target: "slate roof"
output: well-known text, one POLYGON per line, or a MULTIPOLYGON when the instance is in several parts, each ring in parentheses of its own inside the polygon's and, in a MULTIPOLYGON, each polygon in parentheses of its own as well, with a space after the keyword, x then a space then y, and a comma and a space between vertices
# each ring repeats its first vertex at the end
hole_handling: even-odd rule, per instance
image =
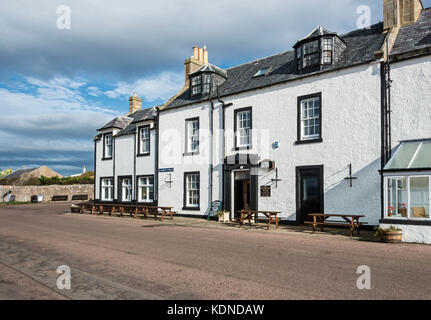
POLYGON ((214 72, 224 77, 228 76, 226 70, 224 70, 212 64, 208 63, 207 63, 193 73, 190 73, 190 75, 196 74, 202 72, 214 72))
POLYGON ((101 128, 96 131, 101 131, 107 129, 117 128, 118 129, 122 129, 124 128, 131 123, 133 119, 125 116, 119 116, 111 121, 101 128))
MULTIPOLYGON (((105 126, 98 130, 99 131, 112 128, 121 129, 116 136, 119 136, 131 134, 135 132, 137 123, 148 120, 155 120, 157 116, 156 107, 140 110, 126 116, 121 116, 114 119, 107 124, 105 126)), ((99 134, 96 139, 101 138, 99 134)))
POLYGON ((15 171, 8 175, 2 178, 5 179, 15 179, 20 177, 24 174, 29 173, 39 168, 31 168, 27 169, 20 169, 15 171))
POLYGON ((146 108, 148 109, 139 110, 134 113, 127 116, 132 119, 129 124, 116 134, 116 137, 121 136, 132 134, 136 131, 136 128, 139 122, 145 121, 148 120, 155 120, 157 116, 157 113, 155 108, 146 108))
MULTIPOLYGON (((347 46, 338 60, 331 66, 319 71, 305 74, 296 73, 295 58, 295 49, 272 56, 254 61, 227 69, 227 80, 220 87, 220 95, 225 96, 259 88, 284 82, 299 79, 308 76, 370 62, 375 59, 374 52, 379 50, 383 44, 386 36, 383 32, 383 23, 371 25, 370 29, 360 29, 338 36, 345 42, 347 46), (258 70, 271 66, 271 70, 267 75, 260 77, 253 77, 258 70)), ((170 109, 198 102, 207 100, 209 96, 199 97, 190 97, 190 89, 186 90, 170 103, 164 110, 170 109)), ((216 98, 216 94, 212 93, 212 98, 216 98)))
POLYGON ((390 55, 393 55, 413 51, 431 46, 431 8, 427 8, 422 11, 418 21, 414 24, 402 27, 400 30, 393 48, 390 55))

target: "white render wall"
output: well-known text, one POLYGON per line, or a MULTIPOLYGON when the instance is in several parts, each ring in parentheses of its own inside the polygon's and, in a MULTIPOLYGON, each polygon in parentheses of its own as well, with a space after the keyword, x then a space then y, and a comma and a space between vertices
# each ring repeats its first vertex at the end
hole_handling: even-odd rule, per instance
MULTIPOLYGON (((266 130, 269 137, 260 143, 258 149, 253 142, 253 148, 249 153, 259 154, 262 160, 268 158, 276 162, 279 172, 280 181, 277 188, 272 183, 272 196, 268 198, 259 197, 258 202, 259 209, 282 211, 281 217, 296 221, 296 166, 324 165, 324 213, 362 214, 366 216, 365 221, 372 225, 378 225, 381 210, 380 197, 380 177, 378 171, 380 167, 380 68, 379 64, 356 67, 307 78, 278 86, 242 94, 226 101, 235 104, 226 110, 226 128, 233 128, 234 110, 252 106, 253 128, 258 130, 257 135, 261 136, 260 130, 266 130), (295 145, 297 138, 297 97, 322 92, 322 143, 295 145), (352 189, 344 179, 348 174, 348 166, 351 162, 353 167, 353 175, 359 178, 354 180, 352 189), (279 149, 273 150, 270 145, 277 140, 280 144, 279 149), (263 155, 265 150, 269 151, 269 156, 263 155)), ((259 178, 259 187, 270 182, 271 178, 275 178, 275 170, 259 178)), ((233 138, 227 140, 226 149, 229 155, 235 154, 233 138)))
MULTIPOLYGON (((194 215, 203 215, 208 213, 209 191, 209 174, 210 170, 209 163, 209 145, 208 141, 210 122, 210 103, 208 102, 194 106, 161 112, 159 118, 159 169, 174 168, 174 172, 169 173, 165 172, 159 172, 159 206, 173 206, 175 211, 181 214, 194 215), (183 205, 184 172, 200 172, 200 211, 187 210, 183 210, 183 205), (200 133, 200 151, 198 155, 185 155, 185 141, 186 119, 194 118, 199 117, 200 133), (167 181, 173 181, 169 184, 167 181)), ((218 189, 218 181, 214 181, 214 189, 218 189)))
MULTIPOLYGON (((392 119, 392 148, 394 149, 399 145, 399 141, 414 139, 422 139, 431 138, 431 56, 427 56, 398 62, 391 65, 391 77, 393 81, 391 91, 392 104, 391 102, 392 111, 391 115, 392 119)), ((393 226, 403 230, 403 241, 407 242, 424 243, 431 244, 431 226, 427 226, 397 224, 393 226)), ((382 224, 381 227, 391 227, 387 224, 382 224)))
POLYGON ((431 138, 431 56, 427 56, 398 62, 391 65, 391 77, 393 81, 391 91, 392 105, 392 148, 396 147, 400 141, 412 139, 431 138))
MULTIPOLYGON (((282 211, 281 218, 296 221, 296 198, 295 178, 297 166, 324 165, 325 213, 348 213, 365 215, 368 223, 378 225, 381 210, 380 197, 380 177, 378 171, 380 167, 380 64, 374 64, 351 68, 325 74, 224 98, 226 103, 233 103, 233 106, 227 108, 225 117, 226 133, 226 156, 235 154, 233 137, 234 123, 234 110, 251 106, 253 111, 252 116, 254 137, 259 136, 258 147, 255 142, 249 153, 260 155, 262 160, 269 159, 275 161, 279 171, 280 181, 277 188, 272 184, 272 198, 261 198, 259 192, 258 209, 282 211), (323 143, 295 145, 297 138, 297 97, 312 94, 322 92, 323 143), (344 178, 348 176, 348 166, 351 162, 353 166, 353 174, 358 177, 350 188, 344 178), (271 149, 271 144, 276 141, 280 142, 280 148, 275 150, 271 149)), ((200 116, 200 129, 209 128, 209 103, 160 112, 160 168, 174 167, 171 187, 163 181, 168 180, 169 174, 161 173, 159 178, 160 188, 159 199, 161 205, 171 205, 181 213, 193 214, 195 212, 182 212, 183 200, 183 175, 185 171, 201 171, 201 211, 194 214, 204 215, 208 212, 208 188, 209 168, 208 164, 182 164, 189 156, 183 156, 185 142, 184 133, 185 119, 200 116), (177 148, 169 157, 163 154, 163 148, 170 142, 163 137, 170 135, 164 131, 178 130, 181 141, 175 144, 177 148)), ((213 200, 222 200, 222 176, 220 148, 214 151, 213 200)), ((221 128, 221 108, 219 103, 215 103, 214 120, 214 130, 221 128)), ((259 177, 259 191, 261 185, 268 183, 275 175, 274 171, 259 177)), ((219 144, 217 135, 214 139, 215 149, 219 144)))
MULTIPOLYGON (((96 178, 95 176, 96 199, 100 200, 100 177, 114 177, 114 199, 118 201, 118 177, 123 176, 132 176, 132 199, 136 199, 136 183, 134 167, 136 162, 136 176, 151 175, 155 175, 156 130, 154 127, 150 132, 150 156, 137 157, 138 140, 138 134, 133 134, 121 136, 115 136, 118 130, 114 130, 114 139, 113 160, 102 160, 103 156, 103 138, 96 141, 96 178), (114 164, 115 166, 115 175, 114 172, 114 164)), ((149 120, 138 124, 140 126, 149 125, 149 120)), ((110 132, 109 130, 105 132, 110 132)))

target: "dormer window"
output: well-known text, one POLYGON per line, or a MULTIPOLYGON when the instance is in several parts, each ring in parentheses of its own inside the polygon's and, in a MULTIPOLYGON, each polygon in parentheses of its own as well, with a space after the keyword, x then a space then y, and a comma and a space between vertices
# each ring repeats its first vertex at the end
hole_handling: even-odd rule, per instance
POLYGON ((322 47, 323 51, 322 60, 323 64, 332 64, 333 43, 333 39, 331 38, 326 38, 322 39, 322 47))
POLYGON ((319 42, 320 41, 316 40, 315 41, 307 43, 303 45, 304 66, 304 68, 314 66, 319 64, 319 56, 320 58, 319 51, 319 42))
POLYGON ((193 77, 192 77, 191 81, 192 85, 192 95, 196 95, 201 94, 202 90, 202 80, 201 75, 193 77))
POLYGON ((209 93, 210 92, 211 76, 210 74, 203 74, 203 88, 202 93, 205 94, 209 93))
POLYGON ((336 33, 330 32, 321 27, 318 27, 304 38, 298 41, 294 47, 296 51, 296 63, 297 71, 312 72, 320 69, 321 70, 326 67, 333 64, 340 56, 347 46, 342 38, 338 37, 336 33))

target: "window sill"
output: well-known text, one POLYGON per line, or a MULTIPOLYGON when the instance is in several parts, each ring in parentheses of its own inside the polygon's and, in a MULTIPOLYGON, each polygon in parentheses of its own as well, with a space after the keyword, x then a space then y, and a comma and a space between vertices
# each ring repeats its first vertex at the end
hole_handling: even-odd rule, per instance
POLYGON ((322 137, 317 139, 303 140, 296 141, 295 144, 296 145, 308 144, 317 143, 322 143, 323 141, 322 137))
POLYGON ((182 210, 187 211, 200 211, 200 208, 198 207, 183 207, 182 210))
POLYGON ((382 219, 379 221, 381 225, 382 224, 401 225, 407 225, 426 226, 431 226, 431 220, 417 219, 419 220, 409 219, 405 219, 407 218, 401 219, 382 219))
POLYGON ((183 153, 183 156, 192 156, 199 155, 200 154, 198 150, 197 152, 191 152, 183 153))
POLYGON ((113 157, 108 157, 110 158, 105 157, 100 160, 104 161, 108 161, 113 159, 113 157))
POLYGON ((146 157, 150 156, 150 152, 146 153, 141 153, 137 154, 137 157, 146 157))

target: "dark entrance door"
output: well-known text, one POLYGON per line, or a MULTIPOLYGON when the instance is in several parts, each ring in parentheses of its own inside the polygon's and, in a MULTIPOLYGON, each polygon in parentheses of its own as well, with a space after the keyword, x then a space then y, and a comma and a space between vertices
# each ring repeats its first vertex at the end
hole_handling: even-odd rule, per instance
POLYGON ((238 213, 236 212, 247 209, 251 209, 250 196, 250 180, 236 180, 235 182, 234 197, 235 195, 234 204, 235 208, 235 212, 234 216, 237 217, 238 213))
POLYGON ((297 222, 300 224, 313 219, 307 215, 311 213, 323 213, 324 208, 323 203, 323 166, 313 167, 301 167, 297 168, 297 222))

